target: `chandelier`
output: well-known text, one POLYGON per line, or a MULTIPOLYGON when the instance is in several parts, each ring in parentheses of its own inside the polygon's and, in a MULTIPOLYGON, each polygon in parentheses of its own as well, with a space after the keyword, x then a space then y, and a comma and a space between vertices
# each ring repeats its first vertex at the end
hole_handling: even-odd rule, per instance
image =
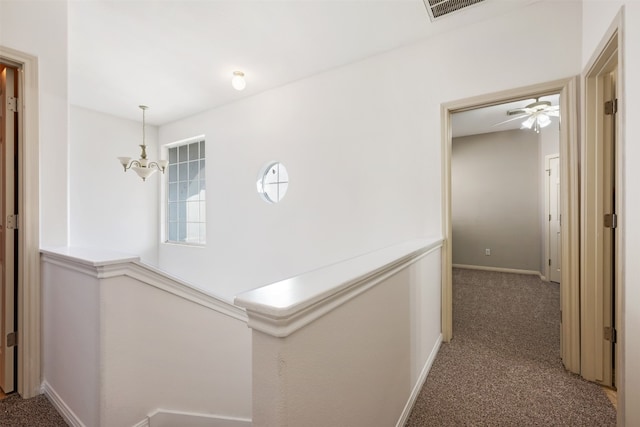
POLYGON ((147 160, 145 137, 145 111, 150 107, 143 105, 138 106, 142 111, 142 137, 141 152, 140 158, 137 160, 131 160, 131 157, 117 157, 123 167, 125 172, 130 169, 136 172, 139 177, 144 181, 157 170, 158 170, 164 173, 168 164, 168 160, 159 160, 155 162, 147 160))

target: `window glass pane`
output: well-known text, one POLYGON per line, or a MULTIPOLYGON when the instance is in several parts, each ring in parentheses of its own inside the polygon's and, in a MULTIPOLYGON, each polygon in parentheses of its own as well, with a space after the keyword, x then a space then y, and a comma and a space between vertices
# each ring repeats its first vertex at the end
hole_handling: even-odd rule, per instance
POLYGON ((189 172, 188 176, 190 181, 195 180, 193 179, 198 179, 199 169, 200 171, 199 163, 197 160, 195 161, 191 161, 188 163, 189 167, 189 172))
POLYGON ((198 201, 199 199, 200 188, 199 187, 199 181, 190 181, 188 184, 188 195, 187 200, 190 201, 198 201))
POLYGON ((178 200, 178 184, 176 183, 170 183, 168 186, 169 189, 168 194, 168 201, 170 202, 174 202, 178 200))
POLYGON ((178 200, 181 201, 186 201, 188 197, 188 182, 181 182, 179 183, 178 184, 178 200))
POLYGON ((184 242, 186 238, 186 232, 187 226, 186 222, 179 222, 178 224, 177 222, 178 230, 177 237, 177 241, 184 242))
POLYGON ((179 181, 187 181, 188 177, 188 163, 184 162, 186 163, 182 163, 178 164, 178 175, 179 181))
POLYGON ((269 184, 278 182, 278 166, 277 164, 273 166, 272 166, 265 175, 263 181, 265 184, 269 184))
POLYGON ((265 192, 270 200, 276 201, 280 201, 278 194, 278 184, 274 183, 272 184, 265 184, 264 187, 265 192))
POLYGON ((200 161, 200 171, 199 178, 203 180, 205 179, 205 160, 203 159, 201 160, 200 161))
POLYGON ((178 150, 175 146, 174 148, 170 148, 168 149, 169 159, 168 159, 170 164, 178 163, 177 162, 177 158, 178 154, 177 152, 178 150))
POLYGON ((171 241, 177 241, 178 237, 177 229, 178 230, 177 222, 169 222, 168 231, 168 240, 171 241))
POLYGON ((288 172, 285 167, 280 167, 280 164, 278 167, 278 182, 288 182, 288 172))
POLYGON ((199 143, 195 143, 189 144, 188 148, 189 152, 189 160, 197 160, 199 157, 199 143))
POLYGON ((187 145, 183 145, 177 148, 179 153, 178 158, 178 162, 183 162, 188 160, 188 156, 187 155, 188 149, 187 145))
POLYGON ((168 178, 168 182, 177 182, 178 178, 178 171, 177 173, 178 166, 174 164, 170 164, 169 169, 168 178))
POLYGON ((200 218, 199 212, 199 208, 200 202, 196 201, 194 202, 187 202, 186 205, 186 218, 187 222, 199 222, 200 218))
POLYGON ((187 232, 186 241, 190 243, 198 242, 199 240, 200 223, 187 223, 187 232))
POLYGON ((186 222, 186 202, 180 202, 177 204, 178 210, 178 221, 181 223, 186 222))
POLYGON ((168 212, 168 220, 169 222, 173 222, 178 220, 178 210, 177 203, 169 203, 168 206, 169 207, 168 212))

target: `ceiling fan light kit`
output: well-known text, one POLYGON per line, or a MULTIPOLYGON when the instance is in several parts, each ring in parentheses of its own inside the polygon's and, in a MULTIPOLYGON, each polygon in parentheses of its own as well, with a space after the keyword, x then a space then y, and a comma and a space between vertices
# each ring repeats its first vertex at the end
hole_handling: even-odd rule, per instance
POLYGON ((507 113, 508 116, 518 116, 498 124, 506 123, 514 120, 525 119, 521 124, 521 129, 532 129, 539 133, 541 128, 543 128, 551 124, 551 117, 559 117, 559 106, 553 106, 549 101, 540 101, 537 98, 536 101, 520 109, 509 110, 507 113))

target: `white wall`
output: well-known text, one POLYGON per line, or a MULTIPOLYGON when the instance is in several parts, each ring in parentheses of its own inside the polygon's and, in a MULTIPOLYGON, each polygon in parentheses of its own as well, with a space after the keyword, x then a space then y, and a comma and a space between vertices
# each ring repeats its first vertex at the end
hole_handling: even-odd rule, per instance
POLYGON ((157 409, 176 410, 192 413, 251 419, 251 333, 245 322, 150 286, 144 282, 121 276, 101 282, 101 320, 103 327, 101 338, 101 412, 100 425, 106 427, 130 426, 139 422, 157 409))
POLYGON ((540 218, 539 199, 539 135, 533 131, 512 130, 457 138, 453 139, 451 164, 452 192, 453 264, 459 264, 540 272, 540 263, 541 234, 538 226, 540 218), (485 256, 485 249, 490 249, 490 256, 485 256))
POLYGON ((87 426, 99 426, 100 366, 100 338, 101 328, 99 316, 99 281, 80 272, 62 268, 48 263, 42 263, 42 298, 44 302, 42 316, 42 380, 46 387, 54 391, 58 399, 63 402, 72 413, 87 426))
MULTIPOLYGON (((281 338, 254 329, 252 333, 253 353, 253 416, 252 423, 255 427, 288 426, 351 426, 384 427, 398 425, 398 421, 412 409, 407 405, 419 390, 440 345, 440 304, 441 252, 438 248, 411 264, 402 266, 391 274, 371 275, 359 282, 366 291, 361 292, 291 334, 281 338)), ((304 316, 294 307, 290 309, 291 319, 279 320, 282 324, 304 316)), ((325 302, 320 302, 304 309, 305 313, 326 309, 325 302)), ((341 287, 342 297, 353 291, 348 287, 341 287)), ((298 277, 295 283, 305 285, 305 279, 298 277)), ((326 275, 328 283, 336 273, 326 275)), ((261 290, 266 297, 269 291, 261 290)))
POLYGON ((623 188, 622 199, 623 209, 620 216, 624 232, 623 241, 624 251, 621 261, 624 271, 622 297, 625 302, 621 308, 623 315, 623 337, 619 344, 625 359, 623 370, 624 377, 618 386, 622 391, 619 396, 619 402, 624 411, 625 419, 621 421, 624 425, 640 425, 640 408, 637 404, 640 400, 640 342, 637 338, 637 332, 640 328, 640 289, 637 285, 637 279, 640 275, 640 266, 636 261, 640 256, 640 194, 634 186, 640 181, 640 168, 636 165, 640 160, 640 146, 636 143, 640 138, 640 124, 637 119, 640 114, 640 83, 636 77, 640 74, 640 51, 637 44, 640 39, 640 3, 633 1, 616 1, 590 0, 583 3, 582 38, 582 63, 585 67, 596 51, 598 45, 622 6, 624 11, 622 41, 623 61, 622 67, 624 91, 619 108, 622 123, 620 147, 624 161, 623 168, 623 188))
POLYGON ((160 128, 160 144, 204 133, 207 138, 208 245, 203 249, 161 246, 159 258, 160 266, 189 280, 214 286, 229 297, 244 290, 411 238, 441 233, 440 106, 443 102, 570 76, 580 72, 580 3, 565 2, 539 2, 517 12, 507 14, 438 37, 312 77, 160 128), (269 160, 281 160, 289 170, 291 183, 285 199, 278 205, 266 205, 255 192, 256 173, 269 160), (410 79, 401 77, 402 70, 409 70, 410 79), (530 34, 537 34, 537 43, 531 43, 530 34), (198 273, 196 266, 209 266, 198 273))
POLYGON ((0 45, 38 57, 39 97, 40 201, 40 243, 45 246, 66 245, 68 241, 68 124, 67 11, 67 1, 24 1, 2 0, 0 4, 0 45))
POLYGON ((199 292, 119 255, 98 249, 86 250, 71 249, 67 252, 45 252, 42 259, 44 305, 43 310, 43 380, 46 393, 71 425, 114 427, 135 425, 157 410, 177 410, 189 413, 251 419, 251 334, 243 311, 199 292))
MULTIPOLYGON (((138 255, 145 263, 157 265, 159 202, 159 184, 163 176, 157 172, 144 182, 131 170, 125 174, 116 157, 121 156, 139 157, 142 138, 142 122, 122 119, 71 105, 69 126, 70 142, 70 245, 81 247, 98 247, 138 255)), ((157 160, 157 127, 146 125, 147 153, 150 159, 157 160)))

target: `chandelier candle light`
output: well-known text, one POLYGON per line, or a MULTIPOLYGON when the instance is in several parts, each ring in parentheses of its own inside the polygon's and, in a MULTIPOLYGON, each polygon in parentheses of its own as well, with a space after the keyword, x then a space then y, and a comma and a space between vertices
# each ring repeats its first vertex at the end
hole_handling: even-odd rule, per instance
POLYGON ((159 160, 155 162, 147 160, 145 137, 145 112, 149 107, 143 105, 138 106, 142 111, 143 115, 142 124, 143 129, 142 133, 142 137, 141 152, 140 158, 137 160, 131 160, 131 157, 117 157, 123 167, 125 172, 129 169, 133 169, 144 182, 146 178, 150 176, 157 170, 158 170, 164 173, 168 164, 168 160, 159 160))

